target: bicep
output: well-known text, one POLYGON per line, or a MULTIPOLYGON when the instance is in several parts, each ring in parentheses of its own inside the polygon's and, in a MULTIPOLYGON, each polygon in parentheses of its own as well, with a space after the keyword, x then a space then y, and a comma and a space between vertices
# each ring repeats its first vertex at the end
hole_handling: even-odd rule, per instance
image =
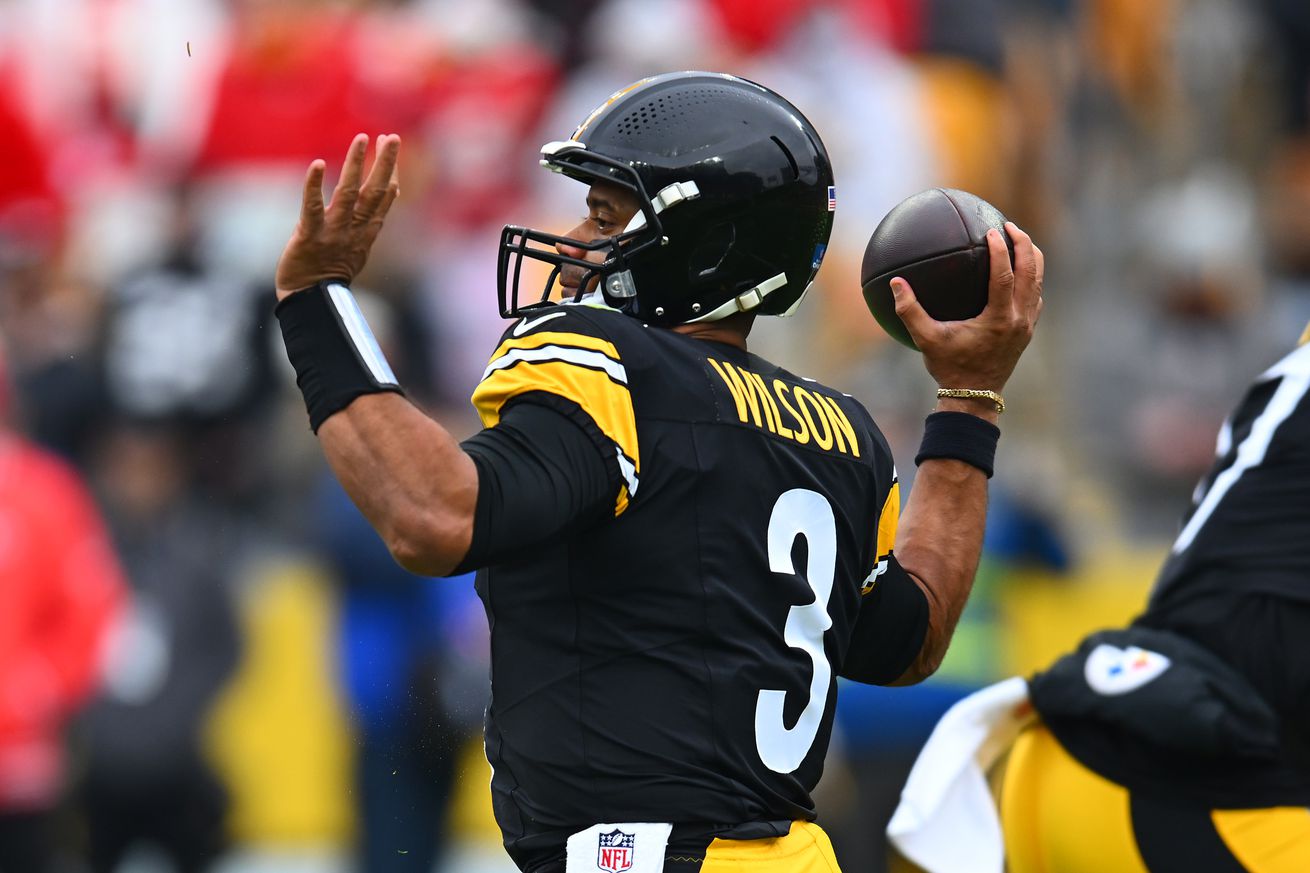
POLYGON ((604 452, 604 438, 583 415, 571 414, 566 402, 550 397, 526 398, 505 408, 499 423, 464 442, 463 446, 477 466, 479 483, 471 547, 455 573, 479 568, 572 535, 615 515, 615 496, 622 481, 616 458, 604 452))

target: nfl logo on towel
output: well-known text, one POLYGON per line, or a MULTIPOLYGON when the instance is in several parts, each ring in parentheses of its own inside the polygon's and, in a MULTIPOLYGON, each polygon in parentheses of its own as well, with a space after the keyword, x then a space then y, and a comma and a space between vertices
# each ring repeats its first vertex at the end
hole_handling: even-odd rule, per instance
POLYGON ((635 842, 635 835, 616 829, 607 833, 598 834, 597 864, 598 868, 609 873, 622 873, 632 868, 635 842))

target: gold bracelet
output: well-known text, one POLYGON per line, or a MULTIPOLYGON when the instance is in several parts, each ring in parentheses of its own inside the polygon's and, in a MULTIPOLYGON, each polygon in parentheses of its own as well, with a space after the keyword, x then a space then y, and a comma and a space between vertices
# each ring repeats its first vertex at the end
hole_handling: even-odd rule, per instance
POLYGON ((937 399, 951 398, 985 399, 994 403, 998 414, 1004 413, 1005 403, 1003 397, 998 393, 992 390, 961 388, 939 388, 936 393, 937 399))

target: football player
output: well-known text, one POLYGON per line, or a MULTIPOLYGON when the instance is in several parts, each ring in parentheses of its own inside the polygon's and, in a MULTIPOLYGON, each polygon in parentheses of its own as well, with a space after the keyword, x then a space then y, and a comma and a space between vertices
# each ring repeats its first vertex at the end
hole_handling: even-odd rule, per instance
MULTIPOLYGON (((1200 484, 1142 615, 1126 628, 1099 632, 1025 684, 1016 678, 978 693, 946 716, 916 764, 890 833, 904 851, 932 873, 1001 870, 1001 856, 983 840, 971 847, 948 811, 965 812, 970 806, 932 797, 930 783, 944 784, 939 768, 960 755, 950 747, 956 723, 976 733, 990 708, 993 730, 981 745, 993 756, 1006 745, 996 740, 1013 714, 1037 715, 1016 737, 1001 779, 999 828, 1010 873, 1170 873, 1174 871, 1277 873, 1310 869, 1310 327, 1300 346, 1257 378, 1219 433, 1215 464, 1200 484), (932 843, 947 832, 955 841, 952 859, 937 851, 932 843), (1015 694, 1003 702, 1008 684, 1015 694)), ((978 807, 966 816, 977 822, 990 811, 978 807)))
POLYGON ((644 79, 614 94, 566 139, 542 147, 542 164, 586 185, 586 217, 565 237, 515 226, 504 229, 499 266, 502 314, 513 318, 472 397, 486 429, 462 444, 406 401, 348 292, 396 194, 397 138, 380 136, 372 169, 363 179, 367 137, 352 143, 330 205, 322 204, 323 162, 310 165, 299 223, 277 267, 278 315, 314 429, 337 476, 404 566, 427 576, 474 568, 491 629, 493 698, 485 726, 495 812, 511 857, 524 871, 684 871, 838 869, 810 798, 829 744, 838 675, 873 683, 913 683, 932 673, 943 655, 977 567, 1004 385, 1028 342, 1041 307, 1042 253, 1012 224, 1013 269, 1000 233, 992 233, 990 304, 977 319, 944 325, 927 316, 904 281, 897 283, 898 306, 945 395, 926 424, 917 479, 903 514, 891 451, 858 401, 749 353, 746 341, 754 317, 794 312, 821 266, 836 203, 832 169, 817 131, 792 105, 765 87, 729 75, 689 72, 644 79), (521 302, 519 279, 524 258, 548 262, 551 275, 536 301, 521 302))

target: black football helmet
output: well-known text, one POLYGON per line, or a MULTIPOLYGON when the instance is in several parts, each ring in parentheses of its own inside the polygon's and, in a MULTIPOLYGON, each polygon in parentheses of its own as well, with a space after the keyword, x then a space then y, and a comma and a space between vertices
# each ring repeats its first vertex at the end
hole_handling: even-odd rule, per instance
POLYGON ((816 129, 794 106, 766 87, 731 75, 701 72, 679 72, 648 78, 620 90, 589 115, 567 141, 547 143, 542 149, 542 166, 589 184, 602 179, 634 191, 641 209, 622 233, 590 243, 514 225, 504 228, 498 261, 501 316, 509 318, 548 301, 563 264, 585 267, 579 296, 595 276, 607 304, 650 323, 667 326, 696 321, 712 321, 740 311, 789 316, 799 305, 821 263, 831 231, 835 197, 831 164, 816 129), (519 278, 524 257, 554 265, 540 298, 527 305, 519 305, 519 278), (606 260, 600 264, 561 255, 555 248, 560 243, 589 251, 605 250, 606 260))

